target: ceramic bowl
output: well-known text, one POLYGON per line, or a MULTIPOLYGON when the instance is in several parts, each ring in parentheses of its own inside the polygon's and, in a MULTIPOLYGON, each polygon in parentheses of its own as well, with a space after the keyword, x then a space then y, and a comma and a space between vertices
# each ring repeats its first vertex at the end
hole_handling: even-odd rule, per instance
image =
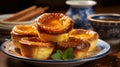
POLYGON ((7 55, 8 56, 14 59, 24 61, 29 63, 35 65, 42 67, 68 67, 79 66, 84 63, 90 61, 94 60, 99 59, 107 55, 109 52, 111 48, 109 44, 104 41, 99 39, 97 45, 97 50, 90 52, 88 52, 88 57, 82 59, 78 59, 64 60, 47 60, 35 59, 21 56, 14 48, 14 47, 11 40, 8 40, 4 42, 1 46, 1 51, 7 55))
POLYGON ((7 37, 9 37, 10 33, 10 32, 15 25, 22 25, 20 24, 24 25, 27 24, 32 24, 33 22, 33 20, 27 21, 15 22, 17 21, 3 21, 3 19, 7 18, 13 15, 14 14, 4 14, 0 15, 0 36, 3 36, 0 38, 0 42, 7 37))
POLYGON ((89 20, 93 28, 97 33, 98 31, 98 35, 99 34, 101 39, 105 40, 111 44, 116 44, 120 43, 120 14, 109 13, 105 14, 106 13, 102 14, 104 13, 100 14, 96 14, 90 15, 88 16, 88 20, 89 20))

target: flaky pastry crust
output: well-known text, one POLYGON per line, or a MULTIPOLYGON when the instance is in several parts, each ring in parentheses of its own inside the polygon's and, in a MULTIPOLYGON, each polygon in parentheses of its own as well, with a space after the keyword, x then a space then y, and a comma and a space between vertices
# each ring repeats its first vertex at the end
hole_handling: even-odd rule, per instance
POLYGON ((42 41, 37 37, 25 37, 21 38, 21 39, 22 40, 18 41, 24 45, 34 46, 43 47, 49 48, 50 47, 54 47, 54 45, 49 42, 49 43, 40 42, 42 41))
POLYGON ((47 43, 41 42, 41 40, 37 37, 23 37, 23 39, 22 37, 20 41, 19 41, 21 45, 21 52, 22 56, 33 58, 40 59, 48 59, 52 53, 54 49, 54 45, 51 43, 47 43))
POLYGON ((33 24, 31 25, 18 25, 14 26, 11 32, 11 38, 13 42, 16 47, 16 48, 20 48, 20 45, 19 40, 23 37, 38 37, 38 35, 37 30, 36 30, 34 25, 33 24))
POLYGON ((65 15, 61 13, 45 13, 40 16, 35 20, 35 24, 39 32, 42 31, 43 31, 50 34, 58 34, 67 32, 72 28, 73 24, 73 23, 72 19, 68 16, 65 15))
POLYGON ((69 33, 69 37, 73 37, 78 39, 87 40, 90 44, 89 52, 90 51, 94 51, 96 48, 97 43, 98 39, 99 36, 97 32, 91 30, 79 29, 72 29, 69 33))

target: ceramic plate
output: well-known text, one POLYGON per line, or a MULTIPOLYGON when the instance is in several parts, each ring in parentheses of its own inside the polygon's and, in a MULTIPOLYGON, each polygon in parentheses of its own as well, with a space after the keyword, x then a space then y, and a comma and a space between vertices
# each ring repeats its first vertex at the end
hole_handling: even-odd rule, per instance
POLYGON ((25 24, 23 25, 28 24, 32 24, 33 22, 33 20, 27 21, 3 21, 4 19, 10 17, 14 15, 12 14, 4 14, 0 15, 0 29, 9 30, 11 30, 12 29, 14 25, 18 25, 25 24))
POLYGON ((99 39, 97 44, 97 48, 98 50, 91 52, 87 53, 89 54, 87 58, 81 59, 66 60, 43 60, 30 58, 26 57, 20 56, 20 54, 16 52, 13 45, 12 46, 12 41, 10 40, 5 41, 2 45, 1 43, 1 48, 2 52, 9 56, 9 57, 17 59, 31 63, 36 65, 45 66, 54 67, 52 66, 56 67, 55 66, 59 67, 63 66, 61 67, 70 67, 79 65, 89 61, 94 60, 101 58, 105 56, 109 53, 110 49, 110 45, 104 41, 100 39, 99 39))

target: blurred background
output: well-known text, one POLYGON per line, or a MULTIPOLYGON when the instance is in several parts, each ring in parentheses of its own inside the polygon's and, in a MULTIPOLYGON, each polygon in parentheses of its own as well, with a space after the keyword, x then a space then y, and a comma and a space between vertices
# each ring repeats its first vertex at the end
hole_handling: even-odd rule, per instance
MULTIPOLYGON (((42 6, 49 6, 50 7, 48 11, 53 11, 51 12, 58 11, 64 11, 62 10, 66 11, 69 7, 69 6, 65 4, 65 1, 67 0, 0 0, 0 14, 13 13, 17 12, 33 5, 42 6)), ((120 0, 95 0, 97 1, 97 5, 94 6, 94 9, 96 13, 107 13, 105 12, 109 13, 108 12, 120 13, 120 3, 119 5, 120 1, 120 0)))

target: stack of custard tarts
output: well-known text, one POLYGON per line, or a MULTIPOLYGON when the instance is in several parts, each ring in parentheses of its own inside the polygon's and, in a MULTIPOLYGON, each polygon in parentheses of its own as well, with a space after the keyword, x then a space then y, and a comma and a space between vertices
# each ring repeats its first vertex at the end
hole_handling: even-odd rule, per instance
POLYGON ((51 55, 57 50, 59 49, 63 51, 68 48, 72 48, 73 49, 73 53, 75 57, 75 59, 79 59, 87 57, 88 50, 89 51, 94 51, 96 49, 96 45, 98 38, 98 34, 95 32, 91 30, 79 29, 73 29, 73 23, 72 19, 68 16, 62 13, 45 13, 39 16, 39 17, 35 19, 34 24, 30 25, 18 25, 14 26, 14 27, 11 32, 11 38, 13 43, 16 47, 16 48, 20 49, 20 52, 22 56, 27 57, 39 59, 50 59, 51 55))

